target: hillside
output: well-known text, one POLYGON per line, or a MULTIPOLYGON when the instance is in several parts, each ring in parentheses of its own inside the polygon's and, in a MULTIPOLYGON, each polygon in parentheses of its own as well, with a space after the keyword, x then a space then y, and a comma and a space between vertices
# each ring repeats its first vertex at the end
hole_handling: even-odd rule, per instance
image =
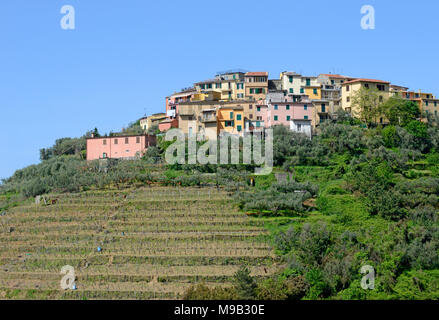
POLYGON ((0 218, 3 227, 1 261, 3 294, 9 297, 33 297, 37 296, 87 298, 113 298, 111 289, 126 298, 255 299, 439 299, 439 129, 435 122, 423 123, 413 119, 413 115, 385 126, 368 127, 345 114, 339 114, 338 120, 321 124, 317 135, 311 140, 282 126, 274 127, 274 173, 255 177, 256 186, 251 186, 252 167, 239 165, 178 165, 154 164, 170 144, 162 142, 142 159, 134 161, 109 161, 104 168, 99 162, 86 162, 76 155, 60 155, 16 172, 1 188, 0 207, 7 213, 0 218), (59 271, 65 262, 78 268, 78 289, 62 293, 57 287, 60 279, 59 271), (375 273, 374 289, 366 290, 361 287, 363 265, 372 267, 375 273), (49 193, 59 202, 50 206, 34 206, 32 196, 49 193), (288 176, 284 181, 275 181, 278 174, 288 176), (135 296, 125 293, 131 289, 138 290, 135 296), (34 285, 43 286, 47 292, 43 292, 34 285), (100 245, 103 252, 95 251, 100 245))
POLYGON ((210 188, 144 187, 132 189, 85 192, 78 194, 52 194, 47 197, 58 201, 52 205, 36 205, 29 202, 9 210, 7 216, 1 217, 0 241, 4 244, 0 250, 0 298, 19 299, 172 299, 179 298, 192 283, 201 282, 217 286, 230 285, 231 278, 241 264, 249 265, 253 275, 266 278, 275 270, 273 252, 264 239, 268 233, 261 227, 264 222, 249 218, 239 212, 228 199, 227 192, 210 188), (65 291, 60 288, 60 269, 68 264, 75 268, 77 289, 65 291), (99 246, 103 251, 97 252, 99 246))

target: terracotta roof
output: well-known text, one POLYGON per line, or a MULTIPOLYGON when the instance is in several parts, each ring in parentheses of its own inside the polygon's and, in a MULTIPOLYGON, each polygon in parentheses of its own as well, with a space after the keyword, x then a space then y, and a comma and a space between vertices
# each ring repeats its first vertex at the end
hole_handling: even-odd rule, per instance
POLYGON ((247 76, 268 76, 268 72, 248 72, 244 75, 247 76))
POLYGON ((359 82, 366 82, 379 83, 390 84, 390 82, 381 80, 373 79, 359 78, 354 80, 353 80, 343 83, 343 85, 359 82))

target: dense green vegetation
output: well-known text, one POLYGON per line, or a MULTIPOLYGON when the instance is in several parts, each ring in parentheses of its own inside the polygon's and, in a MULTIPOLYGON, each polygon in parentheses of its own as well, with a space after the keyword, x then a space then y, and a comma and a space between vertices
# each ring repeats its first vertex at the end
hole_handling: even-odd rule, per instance
MULTIPOLYGON (((278 167, 293 174, 294 181, 267 185, 267 178, 257 178, 256 188, 239 193, 237 197, 242 210, 253 210, 265 220, 266 227, 272 231, 272 241, 284 262, 284 272, 264 281, 256 280, 253 299, 439 299, 439 226, 438 222, 439 194, 439 128, 434 125, 427 125, 415 120, 404 121, 405 126, 395 126, 377 127, 366 129, 354 120, 340 114, 339 122, 321 124, 319 134, 311 141, 282 127, 275 128, 275 160, 278 167), (376 274, 374 290, 363 290, 360 285, 363 275, 359 272, 363 265, 373 266, 376 274), (315 207, 306 207, 299 201, 310 199, 315 195, 317 199, 315 207), (305 190, 301 199, 293 190, 305 190)), ((234 290, 227 298, 245 298, 234 290)), ((198 291, 197 299, 202 295, 203 287, 198 287, 198 291)), ((218 297, 212 288, 209 293, 210 297, 218 297)), ((224 291, 220 291, 219 297, 224 297, 224 291)))

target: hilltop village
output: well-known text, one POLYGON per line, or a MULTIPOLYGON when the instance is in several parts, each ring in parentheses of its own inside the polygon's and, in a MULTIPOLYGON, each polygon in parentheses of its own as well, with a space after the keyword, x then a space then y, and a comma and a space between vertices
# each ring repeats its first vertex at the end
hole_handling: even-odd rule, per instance
MULTIPOLYGON (((321 123, 335 117, 338 110, 343 110, 355 117, 360 117, 361 111, 354 101, 359 92, 366 89, 374 94, 377 103, 382 104, 392 97, 399 97, 416 103, 424 118, 429 114, 437 116, 437 106, 439 101, 433 94, 417 91, 382 80, 351 77, 338 74, 321 74, 317 76, 305 76, 298 73, 285 71, 280 73, 279 79, 269 79, 269 72, 248 72, 241 70, 230 70, 216 74, 214 78, 194 83, 192 87, 183 89, 166 97, 165 112, 143 117, 139 120, 140 127, 147 133, 154 125, 161 132, 165 132, 171 128, 180 128, 188 137, 197 134, 206 139, 216 139, 221 131, 241 136, 257 131, 262 131, 276 125, 283 125, 296 132, 300 132, 311 138, 321 123)), ((152 135, 141 136, 102 138, 93 138, 87 140, 87 160, 110 157, 115 158, 131 158, 156 142, 152 135)), ((384 115, 378 115, 375 123, 384 125, 388 122, 384 115)))

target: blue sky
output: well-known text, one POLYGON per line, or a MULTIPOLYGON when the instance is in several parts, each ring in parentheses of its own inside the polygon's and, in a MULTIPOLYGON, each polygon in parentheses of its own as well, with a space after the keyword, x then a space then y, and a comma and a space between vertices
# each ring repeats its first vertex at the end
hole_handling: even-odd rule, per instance
POLYGON ((218 71, 236 68, 257 71, 269 71, 271 78, 277 78, 281 71, 290 70, 309 75, 332 72, 361 77, 382 79, 417 90, 421 89, 439 95, 437 77, 439 66, 437 59, 439 51, 437 15, 439 11, 439 2, 428 0, 411 1, 407 0, 391 1, 365 0, 263 1, 225 0, 219 1, 75 0, 2 0, 0 4, 0 131, 3 143, 0 161, 0 178, 8 177, 17 169, 39 162, 39 149, 51 146, 56 138, 77 137, 96 127, 102 132, 116 131, 145 114, 164 111, 165 96, 190 85, 195 81, 210 78, 218 71), (364 31, 360 28, 361 7, 367 4, 373 5, 376 11, 376 29, 364 31), (74 6, 76 13, 76 29, 67 31, 60 28, 61 7, 66 4, 74 6))

